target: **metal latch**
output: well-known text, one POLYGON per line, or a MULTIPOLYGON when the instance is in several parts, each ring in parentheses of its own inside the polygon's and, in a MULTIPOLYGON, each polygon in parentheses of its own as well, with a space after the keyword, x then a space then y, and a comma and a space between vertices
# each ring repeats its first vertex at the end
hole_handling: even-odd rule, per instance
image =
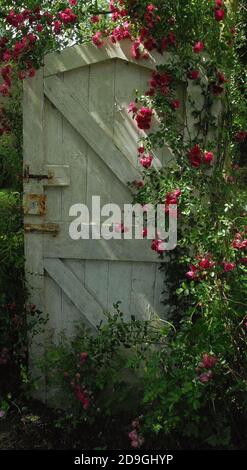
POLYGON ((42 224, 24 224, 24 231, 27 233, 33 233, 46 234, 50 234, 54 236, 54 237, 58 234, 60 230, 60 226, 57 224, 49 223, 46 223, 42 224))

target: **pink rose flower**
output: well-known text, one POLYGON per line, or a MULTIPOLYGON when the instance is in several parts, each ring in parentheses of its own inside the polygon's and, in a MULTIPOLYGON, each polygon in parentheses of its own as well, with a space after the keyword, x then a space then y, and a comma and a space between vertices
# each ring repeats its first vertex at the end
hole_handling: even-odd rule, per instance
POLYGON ((147 169, 152 165, 153 159, 152 155, 146 155, 148 156, 144 156, 140 158, 140 164, 146 169, 147 169))
POLYGON ((216 21, 220 22, 221 21, 223 20, 225 15, 225 11, 222 9, 220 9, 216 8, 215 11, 215 17, 216 21))
POLYGON ((204 384, 205 383, 209 382, 213 377, 213 375, 212 371, 207 371, 209 372, 205 372, 201 374, 200 374, 198 378, 200 382, 204 384))
POLYGON ((225 272, 228 272, 234 270, 236 268, 236 264, 231 262, 223 262, 223 267, 225 272))
POLYGON ((212 163, 210 162, 214 159, 214 155, 213 152, 206 151, 205 153, 204 151, 204 161, 207 163, 212 163))
POLYGON ((102 33, 99 31, 95 33, 92 37, 92 41, 95 46, 100 48, 101 47, 104 45, 104 42, 102 38, 102 33))
POLYGON ((199 53, 203 51, 204 50, 204 46, 203 42, 199 41, 197 42, 196 42, 193 48, 194 53, 199 53))
POLYGON ((160 239, 155 239, 152 241, 151 248, 154 252, 155 251, 160 254, 164 252, 165 250, 163 246, 164 245, 164 241, 160 239))
POLYGON ((188 77, 192 80, 197 80, 200 76, 200 72, 197 70, 193 70, 188 72, 188 77))
POLYGON ((205 368, 210 369, 213 367, 214 367, 218 360, 216 357, 207 353, 204 353, 202 357, 202 364, 205 368))

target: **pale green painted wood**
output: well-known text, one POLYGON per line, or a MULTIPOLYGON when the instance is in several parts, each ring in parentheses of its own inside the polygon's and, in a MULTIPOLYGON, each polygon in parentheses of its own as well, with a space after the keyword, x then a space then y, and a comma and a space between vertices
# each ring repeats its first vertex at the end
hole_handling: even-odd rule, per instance
POLYGON ((149 263, 160 263, 160 260, 157 255, 150 248, 151 240, 103 240, 105 239, 95 240, 91 239, 87 240, 81 240, 72 241, 69 234, 69 223, 60 224, 60 233, 55 237, 49 235, 44 238, 44 256, 48 258, 57 258, 84 259, 126 261, 141 261, 149 263))
MULTIPOLYGON (((83 319, 88 326, 94 327, 105 316, 101 313, 105 310, 113 310, 113 302, 121 301, 126 320, 133 314, 140 318, 149 318, 154 313, 162 314, 159 288, 162 282, 162 277, 158 271, 159 259, 150 249, 150 241, 122 241, 88 240, 72 241, 69 237, 69 209, 73 203, 90 203, 91 195, 101 195, 102 203, 113 202, 123 207, 124 203, 131 202, 131 194, 126 185, 127 181, 141 178, 141 171, 138 165, 136 148, 139 138, 146 134, 139 130, 127 111, 127 107, 134 97, 134 88, 140 85, 145 92, 154 63, 129 61, 127 43, 116 48, 111 45, 106 52, 88 46, 63 52, 59 57, 54 55, 54 64, 49 56, 46 61, 46 75, 54 75, 44 79, 45 98, 43 139, 44 145, 44 154, 41 160, 40 172, 49 166, 59 165, 60 173, 65 165, 67 169, 60 180, 67 185, 56 187, 49 187, 45 182, 45 193, 47 197, 47 214, 44 218, 45 222, 59 223, 60 233, 55 237, 48 235, 33 235, 34 241, 42 237, 42 254, 46 268, 44 294, 47 312, 51 317, 46 335, 55 342, 63 329, 70 337, 74 332, 74 322, 83 319), (81 51, 86 54, 86 59, 81 60, 81 51)), ((31 100, 31 114, 34 108, 31 100)))
POLYGON ((44 268, 49 275, 64 292, 67 296, 75 305, 80 312, 85 316, 89 323, 96 327, 100 322, 106 320, 102 313, 102 305, 100 301, 94 297, 90 291, 85 287, 68 267, 60 259, 44 259, 44 268))
POLYGON ((74 90, 67 86, 57 77, 46 78, 44 87, 46 96, 68 120, 71 124, 96 152, 112 170, 119 179, 121 181, 126 184, 129 181, 131 181, 139 176, 139 172, 124 158, 118 148, 117 148, 109 137, 99 125, 92 116, 88 113, 86 108, 80 103, 79 104, 74 90))
POLYGON ((150 58, 146 60, 136 60, 131 57, 131 42, 127 40, 117 44, 112 44, 110 40, 105 40, 105 46, 101 48, 97 48, 92 43, 67 48, 60 53, 54 53, 48 54, 45 60, 44 75, 45 77, 69 71, 97 63, 118 58, 129 63, 132 63, 144 68, 151 70, 155 69, 156 65, 165 63, 170 58, 170 52, 163 55, 156 52, 150 53, 150 58))
MULTIPOLYGON (((24 164, 29 164, 33 173, 41 173, 43 168, 44 156, 43 126, 44 118, 43 69, 37 72, 35 79, 29 79, 24 82, 23 97, 23 142, 24 164)), ((26 278, 29 288, 30 300, 39 310, 45 314, 44 293, 44 276, 43 253, 43 235, 39 234, 25 233, 25 240, 26 278)), ((32 376, 36 381, 39 377, 39 392, 33 395, 46 401, 46 393, 45 378, 40 376, 40 372, 36 365, 36 361, 44 356, 46 337, 40 332, 31 342, 29 348, 29 365, 32 376)), ((33 194, 38 194, 43 195, 44 191, 42 183, 34 180, 30 180, 24 183, 24 195, 33 194)), ((38 216, 27 216, 25 218, 25 223, 42 223, 45 218, 38 216)))

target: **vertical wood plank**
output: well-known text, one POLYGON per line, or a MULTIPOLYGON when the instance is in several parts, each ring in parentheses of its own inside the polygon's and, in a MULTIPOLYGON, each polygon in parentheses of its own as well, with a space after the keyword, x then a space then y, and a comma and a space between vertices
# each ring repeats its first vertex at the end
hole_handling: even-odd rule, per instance
POLYGON ((126 320, 130 319, 130 314, 131 289, 132 269, 133 263, 127 262, 109 262, 108 287, 108 307, 109 311, 114 311, 113 304, 121 301, 120 309, 124 314, 126 320))
MULTIPOLYGON (((85 321, 81 314, 72 301, 62 292, 62 321, 63 329, 68 337, 72 337, 76 332, 76 323, 79 322, 85 321)), ((67 259, 63 261, 67 267, 68 267, 83 285, 85 282, 85 262, 82 260, 73 260, 67 259)), ((86 323, 88 327, 92 327, 90 325, 86 323)))
POLYGON ((48 326, 49 324, 49 341, 55 344, 58 344, 62 332, 64 328, 62 317, 62 292, 60 287, 55 283, 53 279, 50 278, 48 274, 45 274, 45 297, 47 302, 46 309, 49 319, 48 326))
POLYGON ((138 141, 142 134, 138 129, 130 113, 128 113, 128 107, 130 103, 135 100, 135 90, 141 88, 141 76, 140 67, 118 60, 116 61, 115 78, 115 90, 114 113, 114 140, 117 146, 130 161, 132 164, 136 165, 138 160, 137 151, 138 141))
POLYGON ((161 318, 166 319, 167 317, 167 310, 169 310, 170 306, 166 304, 166 301, 168 297, 166 294, 167 293, 166 276, 165 272, 164 271, 164 267, 161 271, 160 266, 161 265, 156 265, 155 281, 154 292, 154 304, 155 310, 161 318))
MULTIPOLYGON (((23 142, 24 164, 29 164, 33 173, 40 173, 43 168, 44 159, 43 136, 44 108, 43 79, 43 71, 42 69, 37 72, 36 77, 25 81, 23 92, 23 142)), ((26 281, 30 291, 30 300, 39 310, 45 314, 44 291, 44 276, 43 253, 43 235, 30 234, 25 234, 26 281)), ((45 355, 45 335, 41 333, 35 336, 30 345, 29 350, 29 367, 33 378, 37 380, 40 376, 40 372, 36 365, 36 361, 45 355)), ((28 183, 24 183, 24 194, 32 193, 43 194, 43 188, 42 183, 31 179, 28 183)), ((39 381, 39 390, 34 395, 44 401, 46 400, 46 382, 44 376, 39 381)), ((44 218, 37 216, 25 216, 25 223, 42 223, 44 218)))
MULTIPOLYGON (((45 117, 44 124, 44 146, 45 154, 44 156, 46 164, 63 164, 65 160, 63 155, 62 136, 62 116, 58 110, 50 103, 48 99, 45 99, 44 113, 45 117)), ((61 221, 62 209, 62 188, 58 187, 45 187, 45 193, 47 197, 46 210, 46 218, 47 222, 53 222, 55 223, 61 221)))
POLYGON ((154 297, 155 275, 155 265, 146 263, 133 263, 132 274, 131 299, 130 308, 131 312, 137 319, 144 320, 149 320, 154 312, 154 297))
POLYGON ((85 285, 87 289, 91 292, 96 299, 100 299, 101 303, 107 312, 108 302, 108 291, 109 287, 108 283, 109 265, 109 261, 103 261, 85 260, 85 285))
MULTIPOLYGON (((71 183, 69 187, 63 189, 62 194, 62 220, 64 221, 69 220, 69 211, 71 206, 76 203, 82 203, 86 204, 87 186, 87 161, 88 145, 80 135, 74 129, 67 120, 63 116, 63 138, 62 136, 63 153, 65 161, 70 165, 71 183)), ((64 83, 77 91, 78 101, 82 101, 85 107, 88 108, 89 90, 89 67, 84 67, 84 68, 70 72, 64 73, 64 83)))
MULTIPOLYGON (((88 107, 89 111, 104 129, 111 139, 113 135, 114 109, 114 91, 115 69, 115 61, 107 61, 90 66, 89 84, 88 107), (103 81, 98 78, 100 77, 104 77, 103 81)), ((111 172, 96 154, 91 147, 88 147, 87 162, 88 160, 87 175, 87 205, 91 210, 91 202, 92 196, 100 195, 102 205, 112 202, 111 200, 110 189, 113 179, 111 172), (109 184, 105 184, 107 180, 109 184)), ((97 140, 97 135, 95 137, 97 140)))

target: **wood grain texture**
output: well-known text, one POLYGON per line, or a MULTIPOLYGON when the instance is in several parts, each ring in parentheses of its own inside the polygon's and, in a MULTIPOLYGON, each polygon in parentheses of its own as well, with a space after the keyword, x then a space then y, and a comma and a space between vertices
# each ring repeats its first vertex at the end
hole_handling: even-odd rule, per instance
POLYGON ((156 52, 150 52, 150 58, 146 60, 135 60, 131 55, 131 43, 128 39, 117 44, 112 44, 110 40, 105 40, 105 46, 101 48, 97 48, 91 43, 67 48, 60 53, 52 53, 47 55, 45 60, 44 75, 45 77, 87 66, 92 64, 114 59, 119 59, 128 63, 132 63, 144 68, 155 71, 156 65, 161 65, 167 62, 167 61, 170 56, 170 52, 163 55, 156 52))
POLYGON ((139 173, 137 169, 133 167, 121 153, 100 124, 94 118, 81 103, 79 103, 74 90, 67 85, 65 85, 58 77, 52 77, 45 79, 44 89, 46 95, 53 104, 67 119, 74 128, 87 142, 90 146, 111 169, 118 178, 121 181, 125 184, 139 177, 139 173))
POLYGON ((45 259, 44 264, 45 270, 67 296, 74 304, 81 313, 85 316, 89 323, 96 327, 100 322, 106 320, 102 314, 103 307, 99 300, 95 298, 92 294, 79 280, 71 270, 59 259, 45 259))
MULTIPOLYGON (((39 174, 42 170, 44 159, 44 147, 43 134, 44 112, 43 75, 42 69, 37 72, 35 79, 25 80, 23 92, 23 141, 24 163, 29 165, 33 173, 39 174)), ((45 237, 41 234, 25 233, 25 260, 26 278, 29 288, 30 300, 45 316, 44 289, 43 241, 45 237)), ((33 379, 38 380, 39 390, 34 395, 46 402, 46 388, 45 377, 40 377, 40 372, 36 364, 37 360, 44 357, 46 336, 40 333, 30 342, 29 349, 29 366, 33 379)), ((30 194, 35 194, 44 195, 44 189, 41 181, 32 180, 24 183, 24 196, 30 194)), ((46 217, 27 215, 25 217, 25 223, 43 223, 46 217)))
POLYGON ((59 258, 84 259, 122 261, 141 261, 149 263, 159 263, 162 261, 158 258, 157 254, 150 249, 151 240, 134 240, 121 240, 87 239, 71 240, 69 233, 69 223, 60 224, 60 233, 55 238, 51 235, 47 235, 44 240, 44 256, 48 258, 59 258))
MULTIPOLYGON (((101 196, 101 204, 114 203, 123 208, 124 204, 131 202, 132 197, 126 182, 143 178, 137 155, 138 142, 147 135, 139 130, 128 112, 128 105, 135 97, 135 87, 145 91, 153 69, 156 63, 164 62, 165 56, 153 57, 148 61, 134 61, 130 56, 130 42, 126 41, 116 46, 111 44, 99 50, 91 45, 85 45, 63 51, 60 55, 56 54, 47 57, 45 68, 32 83, 24 104, 26 116, 26 157, 33 173, 43 173, 53 169, 57 173, 56 186, 45 182, 30 182, 28 188, 32 193, 41 192, 47 198, 47 211, 42 220, 37 216, 28 216, 27 223, 55 223, 59 225, 59 233, 55 237, 50 234, 29 234, 26 244, 28 263, 38 273, 37 282, 30 278, 30 283, 34 288, 37 301, 49 318, 45 335, 42 339, 44 352, 47 340, 57 343, 62 332, 71 337, 76 331, 76 322, 83 322, 92 330, 105 318, 104 311, 114 312, 113 304, 119 301, 127 322, 133 314, 140 319, 147 319, 155 315, 165 318, 169 306, 164 306, 160 301, 167 296, 160 293, 167 288, 163 283, 164 275, 159 270, 160 259, 150 248, 151 240, 70 240, 69 226, 72 219, 69 215, 70 207, 75 204, 86 204, 90 209, 92 196, 101 196)), ((156 156, 165 162, 163 150, 156 156)))

